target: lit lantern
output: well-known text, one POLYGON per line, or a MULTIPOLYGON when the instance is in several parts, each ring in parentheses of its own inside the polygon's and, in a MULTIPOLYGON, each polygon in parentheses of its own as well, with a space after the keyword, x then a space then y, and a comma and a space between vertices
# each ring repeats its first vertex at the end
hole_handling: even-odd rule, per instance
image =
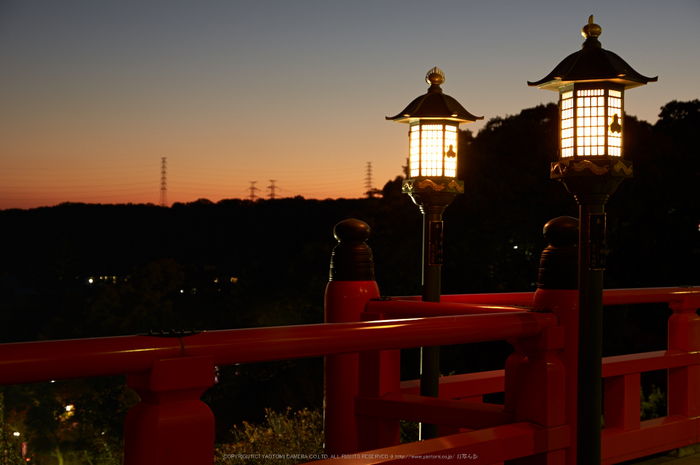
POLYGON ((543 79, 527 84, 543 89, 558 91, 560 95, 559 104, 560 115, 559 162, 552 164, 552 177, 556 178, 589 170, 595 175, 612 170, 625 178, 632 175, 632 164, 623 160, 623 131, 624 90, 644 85, 658 79, 643 76, 637 72, 615 53, 603 49, 598 39, 602 31, 601 27, 593 22, 593 16, 590 16, 588 24, 583 27, 581 32, 585 40, 581 50, 568 56, 543 79))
MULTIPOLYGON (((464 192, 464 182, 457 180, 458 150, 458 124, 484 119, 470 114, 456 99, 444 94, 440 86, 445 80, 445 75, 439 68, 433 68, 426 74, 426 80, 430 85, 427 93, 415 99, 398 115, 385 119, 409 124, 409 177, 403 181, 402 191, 410 195, 414 203, 418 205, 423 215, 423 284, 422 301, 439 302, 441 291, 441 269, 443 258, 443 228, 442 213, 457 195, 464 192)), ((420 392, 422 396, 438 397, 439 385, 439 347, 423 347, 421 351, 421 375, 420 392)), ((419 439, 437 438, 437 425, 419 424, 419 439)))
MULTIPOLYGON (((410 196, 423 214, 423 289, 422 298, 424 302, 440 302, 440 285, 443 254, 443 229, 442 214, 456 196, 464 193, 464 182, 457 180, 457 161, 460 123, 469 123, 485 118, 472 115, 455 99, 442 93, 440 85, 445 82, 445 75, 439 68, 432 68, 424 78, 430 85, 427 93, 415 99, 398 115, 385 119, 408 124, 409 151, 408 156, 408 179, 403 180, 402 191, 410 196)), ((421 375, 420 392, 422 396, 438 397, 440 356, 440 347, 422 347, 421 352, 421 375)), ((437 425, 420 424, 418 437, 422 440, 437 437, 437 425)))
POLYGON ((440 86, 445 82, 445 74, 438 68, 433 68, 426 74, 426 81, 430 86, 427 93, 414 99, 402 112, 395 116, 385 118, 389 120, 409 124, 409 175, 403 186, 403 191, 410 194, 426 190, 440 192, 463 193, 463 182, 457 180, 458 128, 461 123, 473 122, 484 118, 471 115, 456 99, 444 94, 440 86))
POLYGON ((603 274, 606 267, 606 222, 605 203, 624 179, 632 176, 632 163, 623 158, 624 116, 624 91, 658 79, 646 77, 636 72, 619 56, 602 48, 598 38, 602 32, 591 16, 587 25, 583 27, 582 34, 586 39, 581 50, 568 56, 546 77, 528 85, 559 92, 559 118, 560 132, 558 161, 551 164, 551 178, 561 181, 575 198, 579 206, 578 334, 577 361, 576 411, 570 414, 576 421, 575 447, 569 448, 567 461, 582 464, 601 464, 602 338, 603 274))

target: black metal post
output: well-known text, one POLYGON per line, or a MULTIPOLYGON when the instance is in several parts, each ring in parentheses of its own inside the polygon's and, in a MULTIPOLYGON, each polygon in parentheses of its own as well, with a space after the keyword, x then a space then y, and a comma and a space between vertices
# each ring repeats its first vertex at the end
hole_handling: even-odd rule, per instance
MULTIPOLYGON (((442 215, 447 205, 422 204, 420 208, 423 214, 423 261, 422 300, 430 302, 440 302, 441 290, 441 272, 443 248, 443 226, 442 215)), ((440 350, 439 346, 421 348, 420 381, 420 393, 422 396, 439 397, 439 372, 440 350)), ((421 423, 419 427, 419 440, 436 438, 438 434, 436 425, 421 423)))
POLYGON ((578 197, 580 217, 579 242, 579 334, 577 400, 577 464, 601 464, 602 394, 602 311, 603 279, 605 264, 605 237, 606 231, 604 206, 608 195, 590 195, 578 197))
POLYGON ((606 264, 606 223, 605 204, 623 180, 632 176, 631 162, 624 162, 624 169, 612 168, 613 161, 603 160, 595 164, 588 161, 581 164, 585 169, 577 171, 564 164, 553 163, 553 167, 559 164, 559 169, 553 169, 553 178, 561 180, 579 205, 579 297, 578 362, 577 395, 577 463, 589 465, 601 464, 602 394, 602 335, 603 281, 606 264))

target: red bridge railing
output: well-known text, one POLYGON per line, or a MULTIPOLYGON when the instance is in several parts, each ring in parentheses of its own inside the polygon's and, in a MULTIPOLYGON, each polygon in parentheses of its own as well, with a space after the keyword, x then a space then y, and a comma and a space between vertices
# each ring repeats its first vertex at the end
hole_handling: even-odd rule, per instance
MULTIPOLYGON (((360 391, 351 408, 360 431, 372 433, 359 438, 358 448, 338 453, 353 457, 353 463, 391 463, 407 456, 439 455, 470 458, 470 463, 491 463, 550 454, 549 463, 561 463, 570 444, 570 425, 564 418, 563 394, 570 386, 564 380, 564 365, 555 359, 564 347, 563 329, 555 312, 538 312, 483 303, 498 300, 513 303, 511 295, 449 296, 450 304, 391 301, 366 301, 366 315, 415 315, 408 318, 346 323, 215 331, 174 338, 136 336, 7 344, 0 345, 0 385, 46 382, 53 380, 128 374, 128 384, 138 392, 142 401, 130 411, 125 430, 125 463, 174 464, 211 463, 214 443, 213 416, 198 396, 213 383, 214 365, 219 365, 359 353, 360 391), (439 400, 417 396, 416 382, 399 382, 396 361, 397 349, 426 345, 466 343, 506 339, 518 341, 519 349, 507 360, 505 370, 443 377, 439 400), (432 422, 441 426, 443 437, 414 444, 394 445, 399 419, 432 422), (506 394, 506 406, 479 403, 482 395, 503 390, 506 394), (508 390, 508 375, 515 365, 517 389, 508 390), (451 315, 416 319, 419 313, 451 315), (522 367, 522 353, 534 359, 522 367), (462 305, 465 315, 456 314, 462 305)), ((607 358, 604 363, 605 393, 605 428, 603 434, 603 463, 613 463, 697 443, 700 412, 700 319, 695 311, 700 307, 700 290, 696 288, 605 290, 605 304, 667 302, 674 312, 669 321, 669 350, 607 358), (640 372, 668 369, 668 416, 640 422, 640 372)), ((525 304, 527 295, 519 293, 516 304, 525 304)))
MULTIPOLYGON (((214 331, 170 337, 139 336, 0 344, 0 385, 127 374, 127 383, 141 399, 129 412, 125 420, 124 453, 126 465, 185 465, 213 463, 214 418, 210 409, 199 398, 214 383, 214 366, 325 356, 325 437, 328 462, 339 457, 347 464, 386 464, 417 460, 461 459, 473 464, 575 464, 578 291, 568 288, 541 288, 533 293, 446 295, 440 303, 422 302, 417 298, 381 299, 376 282, 363 272, 353 277, 340 270, 326 289, 326 320, 325 324, 214 331), (438 398, 419 396, 417 381, 400 381, 400 348, 507 340, 516 350, 503 362, 504 370, 442 377, 438 398), (438 425, 439 438, 399 445, 399 426, 402 419, 438 425), (484 394, 504 392, 504 405, 483 403, 484 394)), ((668 322, 668 350, 604 359, 603 373, 605 393, 602 463, 611 464, 699 442, 700 407, 700 288, 678 288, 605 290, 604 305, 664 302, 674 311, 668 322), (656 419, 640 422, 640 373, 657 370, 668 371, 668 415, 656 419)), ((348 240, 349 247, 333 252, 360 270, 367 263, 362 241, 348 240)))

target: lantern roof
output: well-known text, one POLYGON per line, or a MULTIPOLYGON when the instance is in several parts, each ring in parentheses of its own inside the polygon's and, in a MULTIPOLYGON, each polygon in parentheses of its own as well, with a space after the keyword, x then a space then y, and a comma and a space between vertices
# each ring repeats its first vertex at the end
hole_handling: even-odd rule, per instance
POLYGON ((593 23, 593 17, 591 14, 588 24, 583 27, 581 33, 586 39, 582 46, 581 50, 568 56, 560 63, 546 76, 538 81, 532 82, 528 81, 529 86, 534 86, 544 89, 558 91, 561 86, 576 82, 598 82, 602 81, 619 83, 628 89, 644 85, 650 82, 656 82, 659 77, 647 77, 637 72, 618 55, 602 48, 598 38, 602 32, 602 28, 598 25, 593 23))
POLYGON ((473 122, 479 120, 483 120, 483 116, 477 116, 473 115, 462 106, 457 100, 450 96, 444 94, 440 86, 445 80, 445 75, 439 68, 435 67, 426 74, 426 82, 431 84, 426 94, 420 96, 413 100, 405 109, 395 116, 391 117, 386 117, 386 120, 408 123, 421 119, 436 119, 456 121, 460 123, 473 122))

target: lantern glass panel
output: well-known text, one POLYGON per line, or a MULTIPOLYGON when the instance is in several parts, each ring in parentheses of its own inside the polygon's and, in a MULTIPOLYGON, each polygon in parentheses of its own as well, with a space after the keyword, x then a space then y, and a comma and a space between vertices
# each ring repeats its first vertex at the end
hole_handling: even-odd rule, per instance
POLYGON ((416 126, 411 126, 409 135, 410 139, 409 165, 410 175, 411 179, 419 176, 420 162, 420 125, 414 125, 416 126))
POLYGON ((561 158, 568 158, 573 157, 574 153, 574 108, 573 91, 563 92, 561 98, 561 158))
POLYGON ((621 156, 622 140, 622 91, 612 90, 609 90, 608 103, 608 119, 607 126, 608 148, 608 154, 612 156, 621 156))
POLYGON ((576 90, 576 130, 577 134, 576 139, 576 155, 581 156, 601 156, 605 155, 605 106, 604 89, 586 89, 584 90, 576 90))
POLYGON ((444 176, 449 177, 456 178, 457 164, 457 148, 458 132, 456 126, 445 125, 444 157, 444 176))
POLYGON ((421 176, 433 177, 438 176, 442 176, 443 166, 443 148, 444 144, 443 135, 443 126, 440 124, 427 124, 421 126, 421 156, 422 160, 421 167, 421 176))
POLYGON ((409 127, 409 174, 410 178, 423 177, 456 177, 457 169, 457 158, 458 126, 441 122, 427 121, 419 121, 409 127))

